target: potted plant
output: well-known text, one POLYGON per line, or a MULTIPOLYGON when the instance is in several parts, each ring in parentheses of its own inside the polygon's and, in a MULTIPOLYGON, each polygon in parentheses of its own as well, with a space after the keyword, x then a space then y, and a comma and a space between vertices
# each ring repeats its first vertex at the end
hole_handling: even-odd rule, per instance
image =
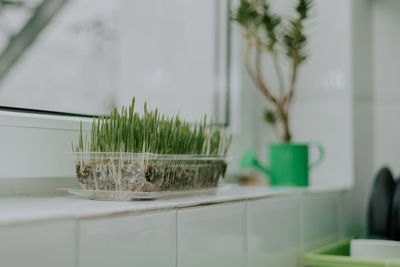
POLYGON ((269 144, 269 158, 270 164, 268 168, 261 165, 257 159, 255 151, 250 149, 244 156, 241 162, 242 167, 256 167, 270 176, 272 185, 293 185, 304 186, 308 185, 308 173, 310 166, 314 166, 322 161, 323 151, 320 145, 320 157, 317 162, 308 166, 308 144, 293 143, 290 122, 290 114, 293 97, 295 93, 299 67, 306 61, 308 55, 306 50, 307 38, 305 31, 305 22, 309 17, 310 11, 313 5, 312 0, 298 0, 295 9, 296 17, 285 19, 271 11, 270 5, 267 0, 241 0, 239 5, 233 13, 232 20, 241 26, 244 32, 244 37, 246 41, 245 64, 246 69, 252 81, 274 108, 265 112, 264 117, 267 123, 276 128, 276 132, 280 132, 279 138, 281 142, 269 144), (273 91, 264 80, 262 65, 263 54, 269 54, 278 79, 279 90, 273 91), (288 61, 290 68, 287 83, 280 64, 283 59, 288 61))
POLYGON ((75 167, 77 179, 83 189, 93 191, 92 198, 99 199, 122 199, 127 196, 126 192, 153 192, 176 191, 210 188, 216 187, 220 178, 224 176, 227 166, 225 157, 231 141, 231 136, 226 134, 220 127, 207 123, 206 117, 198 123, 192 124, 182 120, 178 116, 170 117, 161 114, 157 110, 149 110, 145 104, 143 116, 134 111, 135 98, 128 108, 122 107, 121 113, 115 108, 108 117, 101 117, 93 119, 90 138, 84 138, 81 127, 78 144, 73 149, 76 159, 75 167))

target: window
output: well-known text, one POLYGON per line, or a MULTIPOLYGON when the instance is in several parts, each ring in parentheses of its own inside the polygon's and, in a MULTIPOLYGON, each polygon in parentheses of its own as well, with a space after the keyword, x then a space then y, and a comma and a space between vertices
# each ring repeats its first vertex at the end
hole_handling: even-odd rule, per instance
POLYGON ((10 2, 0 14, 4 27, 0 42, 0 105, 14 107, 83 114, 107 114, 111 108, 129 104, 132 97, 136 95, 139 111, 145 101, 167 114, 178 114, 190 120, 200 119, 205 113, 221 121, 225 120, 225 112, 227 88, 227 49, 228 45, 227 30, 227 2, 211 0, 150 0, 146 1, 136 0, 52 0, 25 1, 19 3, 10 2))

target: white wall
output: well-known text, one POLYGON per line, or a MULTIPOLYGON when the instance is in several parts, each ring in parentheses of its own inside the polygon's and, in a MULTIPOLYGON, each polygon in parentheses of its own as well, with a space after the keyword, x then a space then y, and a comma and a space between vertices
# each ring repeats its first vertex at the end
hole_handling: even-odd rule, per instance
POLYGON ((400 80, 399 75, 400 63, 400 53, 398 49, 400 45, 400 35, 398 29, 400 25, 400 2, 395 0, 353 0, 353 42, 352 46, 354 94, 353 106, 354 114, 354 142, 355 176, 355 188, 344 196, 342 204, 346 205, 345 215, 354 229, 366 223, 366 207, 375 173, 384 165, 389 166, 393 171, 394 176, 398 176, 400 171, 400 144, 398 140, 400 109, 400 80))
POLYGON ((373 25, 372 29, 373 39, 373 64, 374 68, 373 83, 374 119, 375 128, 374 135, 374 169, 376 170, 384 164, 390 166, 393 170, 396 176, 400 174, 400 147, 399 136, 400 126, 399 122, 400 114, 400 54, 399 50, 400 44, 400 35, 399 31, 400 23, 400 1, 392 0, 388 0, 378 1, 372 1, 373 15, 373 25))
POLYGON ((342 214, 346 221, 347 233, 353 233, 365 229, 366 223, 366 219, 367 203, 374 173, 374 131, 375 127, 373 119, 373 104, 372 97, 373 87, 372 83, 373 77, 372 54, 371 56, 372 40, 371 28, 372 22, 372 8, 370 0, 355 0, 351 2, 352 14, 352 58, 353 106, 352 108, 354 133, 352 139, 354 154, 354 185, 352 190, 342 194, 342 214))

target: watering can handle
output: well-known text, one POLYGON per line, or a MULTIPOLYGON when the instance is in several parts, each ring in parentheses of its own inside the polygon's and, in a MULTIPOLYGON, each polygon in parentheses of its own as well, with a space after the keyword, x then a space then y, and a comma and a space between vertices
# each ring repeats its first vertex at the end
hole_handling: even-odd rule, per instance
POLYGON ((321 164, 325 156, 325 151, 322 145, 318 143, 312 143, 311 142, 310 147, 316 147, 318 149, 319 153, 318 159, 313 162, 309 164, 309 169, 311 169, 321 164))

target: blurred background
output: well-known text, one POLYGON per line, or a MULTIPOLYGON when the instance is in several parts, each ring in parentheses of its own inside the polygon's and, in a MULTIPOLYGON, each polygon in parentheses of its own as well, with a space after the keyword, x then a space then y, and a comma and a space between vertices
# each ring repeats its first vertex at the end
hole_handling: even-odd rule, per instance
MULTIPOLYGON (((84 121, 84 130, 89 131, 90 117, 109 113, 112 108, 127 105, 136 97, 136 110, 142 112, 144 102, 166 114, 178 114, 190 121, 196 121, 206 114, 233 133, 227 182, 243 172, 238 164, 246 148, 254 147, 263 163, 267 162, 267 143, 277 141, 272 128, 264 122, 263 113, 268 103, 246 74, 243 61, 245 44, 242 30, 230 21, 231 12, 240 0, 0 0, 0 152, 0 195, 55 193, 57 188, 76 186, 70 142, 77 139, 80 119, 84 121)), ((400 172, 400 143, 398 139, 400 110, 399 70, 400 66, 400 15, 400 0, 315 0, 311 18, 307 25, 309 59, 300 69, 291 121, 295 142, 318 142, 326 149, 325 161, 310 173, 310 188, 318 193, 292 197, 260 200, 248 214, 255 214, 249 241, 256 264, 248 266, 262 266, 266 259, 276 262, 276 266, 301 266, 299 259, 304 252, 366 230, 366 211, 374 176, 381 166, 388 165, 396 177, 400 172)), ((231 233, 245 227, 231 222, 241 222, 246 209, 235 204, 225 214, 216 207, 212 217, 203 216, 195 210, 187 212, 187 235, 191 232, 191 225, 198 223, 200 236, 210 230, 201 228, 204 219, 216 233, 223 233, 227 239, 214 245, 222 248, 234 240, 240 249, 236 250, 226 246, 230 258, 243 257, 237 264, 253 258, 241 254, 245 241, 231 233), (226 218, 216 222, 211 219, 219 216, 226 218)), ((295 0, 270 0, 273 9, 286 16, 292 15, 295 0)), ((218 239, 213 236, 201 243, 187 241, 192 256, 196 258, 198 247, 205 250, 218 239)), ((275 88, 277 81, 270 62, 265 59, 265 78, 275 88)), ((316 158, 317 151, 311 151, 310 159, 316 158)))
MULTIPOLYGON (((0 105, 6 110, 39 110, 48 114, 85 115, 89 116, 106 114, 113 108, 128 104, 136 96, 137 110, 141 111, 145 100, 152 107, 171 115, 178 114, 193 122, 206 114, 229 129, 234 137, 230 153, 234 156, 228 172, 233 173, 239 172, 239 158, 248 147, 256 147, 262 161, 267 162, 266 143, 277 141, 271 128, 263 121, 263 110, 269 105, 247 75, 243 62, 244 41, 241 29, 230 21, 231 12, 239 1, 219 0, 146 0, 5 0, 0 2, 0 105)), ((300 70, 291 121, 295 142, 319 142, 326 148, 326 161, 310 175, 311 184, 318 187, 349 188, 355 184, 358 176, 369 177, 383 164, 388 164, 396 171, 400 171, 398 164, 400 146, 397 140, 397 116, 400 112, 397 71, 400 54, 396 51, 400 38, 395 30, 398 20, 399 1, 348 0, 330 1, 316 0, 307 26, 309 58, 300 70)), ((31 163, 32 155, 20 151, 37 151, 33 144, 41 144, 40 129, 36 136, 27 131, 19 135, 24 145, 16 146, 5 139, 1 140, 4 149, 9 149, 11 153, 1 156, 4 166, 13 165, 24 156, 31 165, 30 169, 16 168, 10 173, 6 167, 1 177, 43 177, 43 166, 49 166, 48 162, 73 161, 59 152, 69 150, 70 140, 77 138, 74 132, 50 134, 55 145, 41 145, 49 153, 31 163)), ((293 15, 293 0, 271 2, 274 10, 286 16, 293 15)), ((47 172, 45 176, 65 177, 74 175, 69 165, 56 163, 57 168, 47 172)), ((271 87, 276 87, 277 81, 269 61, 265 60, 265 77, 271 87)), ((311 151, 311 158, 315 158, 316 151, 311 151)))

